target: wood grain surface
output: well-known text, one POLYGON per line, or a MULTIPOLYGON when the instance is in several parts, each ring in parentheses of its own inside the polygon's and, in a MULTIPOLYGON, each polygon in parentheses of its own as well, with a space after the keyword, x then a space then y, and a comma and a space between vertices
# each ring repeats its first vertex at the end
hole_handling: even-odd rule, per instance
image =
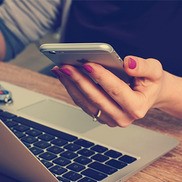
MULTIPOLYGON (((154 109, 149 111, 145 118, 138 120, 134 124, 160 132, 174 137, 180 140, 180 144, 174 149, 170 152, 165 155, 158 160, 139 172, 128 180, 126 182, 182 182, 182 120, 171 116, 159 110, 154 109)), ((23 69, 19 67, 5 63, 0 63, 0 80, 9 82, 19 86, 21 86, 40 93, 74 104, 71 100, 69 96, 64 88, 57 79, 31 71, 27 69, 23 69)), ((7 182, 11 182, 4 178, 0 175, 0 181, 7 182)))

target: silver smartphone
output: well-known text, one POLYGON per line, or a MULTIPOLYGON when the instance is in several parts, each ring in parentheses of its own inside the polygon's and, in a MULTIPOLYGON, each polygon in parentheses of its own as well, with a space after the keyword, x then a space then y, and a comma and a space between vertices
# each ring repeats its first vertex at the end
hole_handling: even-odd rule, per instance
POLYGON ((53 43, 49 44, 44 44, 40 46, 40 51, 58 66, 64 65, 67 64, 72 65, 79 68, 82 67, 83 64, 87 62, 92 62, 100 64, 113 73, 121 79, 128 83, 130 82, 131 78, 124 72, 123 67, 123 62, 122 60, 116 52, 111 45, 104 43, 53 43))

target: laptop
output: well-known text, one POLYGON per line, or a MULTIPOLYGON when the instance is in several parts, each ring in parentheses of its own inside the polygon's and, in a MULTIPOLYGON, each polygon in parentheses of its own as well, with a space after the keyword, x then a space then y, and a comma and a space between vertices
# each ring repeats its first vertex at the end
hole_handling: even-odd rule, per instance
POLYGON ((179 141, 166 135, 161 134, 132 124, 126 128, 117 127, 113 128, 92 121, 92 118, 83 112, 80 108, 73 106, 61 101, 14 85, 6 82, 1 82, 1 85, 12 93, 13 100, 13 104, 1 104, 0 111, 0 172, 19 181, 33 182, 37 181, 52 182, 62 181, 63 182, 75 181, 84 182, 93 182, 98 181, 109 182, 124 181, 171 150, 179 144, 179 141))

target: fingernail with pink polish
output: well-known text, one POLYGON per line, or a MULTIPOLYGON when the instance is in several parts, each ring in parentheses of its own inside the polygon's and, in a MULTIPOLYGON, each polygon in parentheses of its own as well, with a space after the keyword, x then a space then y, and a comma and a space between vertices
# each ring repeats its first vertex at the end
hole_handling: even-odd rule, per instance
POLYGON ((66 75, 69 76, 71 76, 71 71, 69 69, 65 68, 61 68, 60 71, 66 75))
POLYGON ((83 67, 88 73, 92 73, 93 69, 90 65, 83 65, 83 67))
POLYGON ((135 60, 134 59, 130 57, 128 63, 128 67, 131 69, 135 69, 137 65, 135 60))

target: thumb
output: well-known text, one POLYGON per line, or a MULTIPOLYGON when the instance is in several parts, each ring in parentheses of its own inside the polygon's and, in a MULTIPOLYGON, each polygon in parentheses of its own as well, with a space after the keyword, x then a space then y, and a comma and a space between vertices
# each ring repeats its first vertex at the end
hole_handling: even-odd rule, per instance
POLYGON ((138 77, 143 77, 147 78, 151 80, 155 80, 160 78, 161 76, 163 71, 161 63, 158 60, 150 58, 148 59, 144 59, 139 57, 133 56, 126 56, 124 59, 124 68, 127 74, 131 76, 138 77))

